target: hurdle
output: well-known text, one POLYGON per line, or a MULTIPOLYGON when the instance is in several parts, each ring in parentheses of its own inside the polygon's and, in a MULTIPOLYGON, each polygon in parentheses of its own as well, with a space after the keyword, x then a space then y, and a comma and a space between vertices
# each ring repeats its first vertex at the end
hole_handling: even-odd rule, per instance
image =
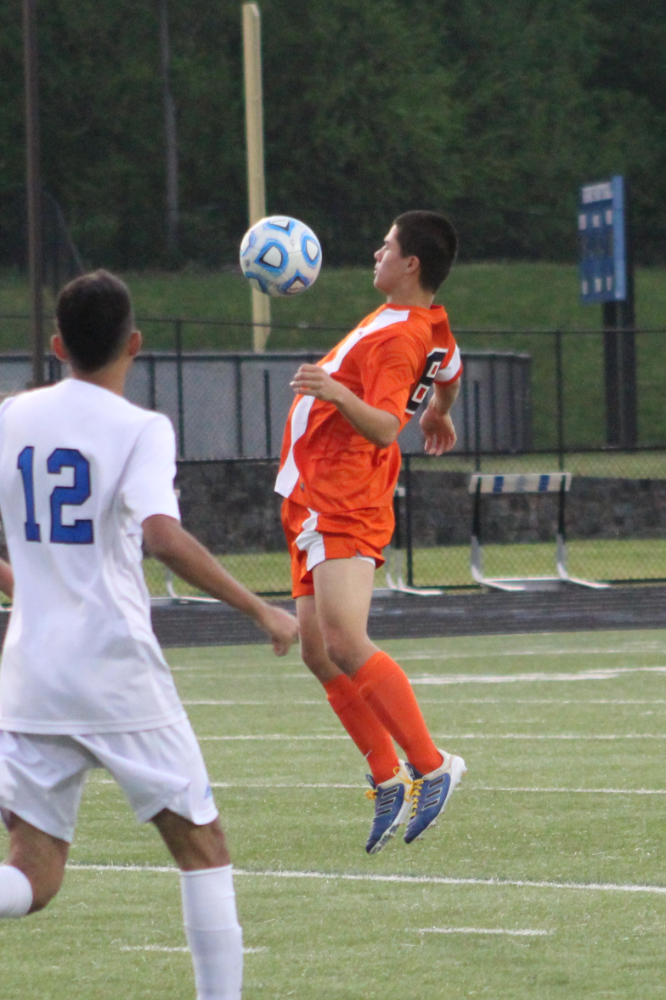
POLYGON ((505 591, 548 590, 560 589, 564 585, 571 584, 596 589, 607 589, 609 584, 585 580, 569 575, 566 566, 565 512, 566 496, 570 489, 572 478, 570 473, 559 472, 555 473, 538 473, 498 475, 474 473, 470 478, 468 493, 474 495, 471 537, 471 573, 474 580, 481 585, 505 591), (558 516, 556 534, 555 561, 557 575, 525 577, 485 577, 482 569, 481 502, 482 497, 524 493, 539 494, 558 494, 558 516))

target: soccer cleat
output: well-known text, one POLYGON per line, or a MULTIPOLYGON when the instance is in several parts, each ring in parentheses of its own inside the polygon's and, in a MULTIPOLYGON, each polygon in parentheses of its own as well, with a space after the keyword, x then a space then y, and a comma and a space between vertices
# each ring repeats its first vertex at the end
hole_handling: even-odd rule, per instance
POLYGON ((399 825, 404 822, 410 810, 413 784, 411 765, 400 760, 399 767, 394 768, 394 776, 386 781, 376 784, 370 775, 366 776, 371 786, 371 790, 366 791, 366 796, 375 801, 375 814, 371 830, 366 845, 366 851, 370 854, 377 854, 394 835, 399 825))
POLYGON ((404 839, 407 844, 421 837, 430 826, 434 825, 438 817, 442 812, 452 793, 466 772, 465 762, 461 757, 442 752, 443 762, 439 768, 425 775, 421 775, 410 765, 415 780, 411 797, 411 812, 404 839))

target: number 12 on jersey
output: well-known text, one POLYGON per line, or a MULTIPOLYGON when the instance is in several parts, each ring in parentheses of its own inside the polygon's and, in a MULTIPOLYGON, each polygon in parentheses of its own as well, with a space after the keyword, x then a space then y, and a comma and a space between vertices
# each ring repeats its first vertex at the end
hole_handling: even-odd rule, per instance
MULTIPOLYGON (((90 497, 90 466, 88 460, 76 449, 56 448, 46 461, 47 473, 56 475, 61 473, 64 468, 74 469, 74 480, 72 486, 55 486, 50 495, 51 524, 50 535, 50 542, 69 544, 91 544, 94 540, 93 523, 90 519, 75 520, 72 525, 62 524, 62 507, 67 506, 80 506, 90 497)), ((22 477, 26 508, 25 535, 27 541, 41 542, 41 527, 35 518, 34 446, 26 446, 18 456, 17 466, 22 477)))

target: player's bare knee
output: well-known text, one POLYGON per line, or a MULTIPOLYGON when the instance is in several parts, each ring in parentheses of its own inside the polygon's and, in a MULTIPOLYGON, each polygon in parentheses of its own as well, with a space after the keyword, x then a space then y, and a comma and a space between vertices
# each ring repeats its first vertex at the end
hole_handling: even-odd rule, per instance
POLYGON ((181 868, 188 870, 196 870, 221 867, 230 864, 231 860, 226 844, 226 840, 222 829, 217 821, 202 827, 196 827, 191 836, 181 858, 181 868))
POLYGON ((337 672, 337 668, 327 655, 324 649, 320 644, 310 645, 306 643, 302 643, 301 650, 301 655, 304 663, 311 672, 323 683, 332 678, 337 672))
POLYGON ((167 847, 181 870, 198 870, 208 868, 223 867, 231 862, 224 833, 218 819, 204 825, 198 825, 168 810, 164 810, 151 820, 158 829, 167 847))
POLYGON ((354 643, 350 641, 348 637, 340 633, 332 632, 325 636, 324 640, 327 657, 335 664, 338 669, 351 676, 355 672, 358 667, 358 654, 354 643))

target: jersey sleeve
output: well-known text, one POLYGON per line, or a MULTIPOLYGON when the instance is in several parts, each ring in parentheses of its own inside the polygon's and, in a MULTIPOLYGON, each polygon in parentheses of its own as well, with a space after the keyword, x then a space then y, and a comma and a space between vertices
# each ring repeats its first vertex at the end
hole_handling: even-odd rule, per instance
POLYGON ((140 432, 126 468, 121 488, 122 497, 127 508, 131 511, 138 523, 142 523, 149 516, 163 514, 180 520, 179 506, 173 485, 176 471, 176 447, 174 430, 170 421, 164 415, 155 415, 140 432))
POLYGON ((374 407, 391 413, 401 420, 403 419, 411 388, 423 365, 425 359, 419 354, 418 346, 411 337, 397 335, 380 343, 367 352, 362 368, 362 376, 364 391, 364 401, 374 407))
POLYGON ((441 384, 449 384, 454 382, 461 377, 463 368, 461 356, 459 348, 451 334, 450 337, 450 342, 443 360, 435 376, 434 381, 441 384))

